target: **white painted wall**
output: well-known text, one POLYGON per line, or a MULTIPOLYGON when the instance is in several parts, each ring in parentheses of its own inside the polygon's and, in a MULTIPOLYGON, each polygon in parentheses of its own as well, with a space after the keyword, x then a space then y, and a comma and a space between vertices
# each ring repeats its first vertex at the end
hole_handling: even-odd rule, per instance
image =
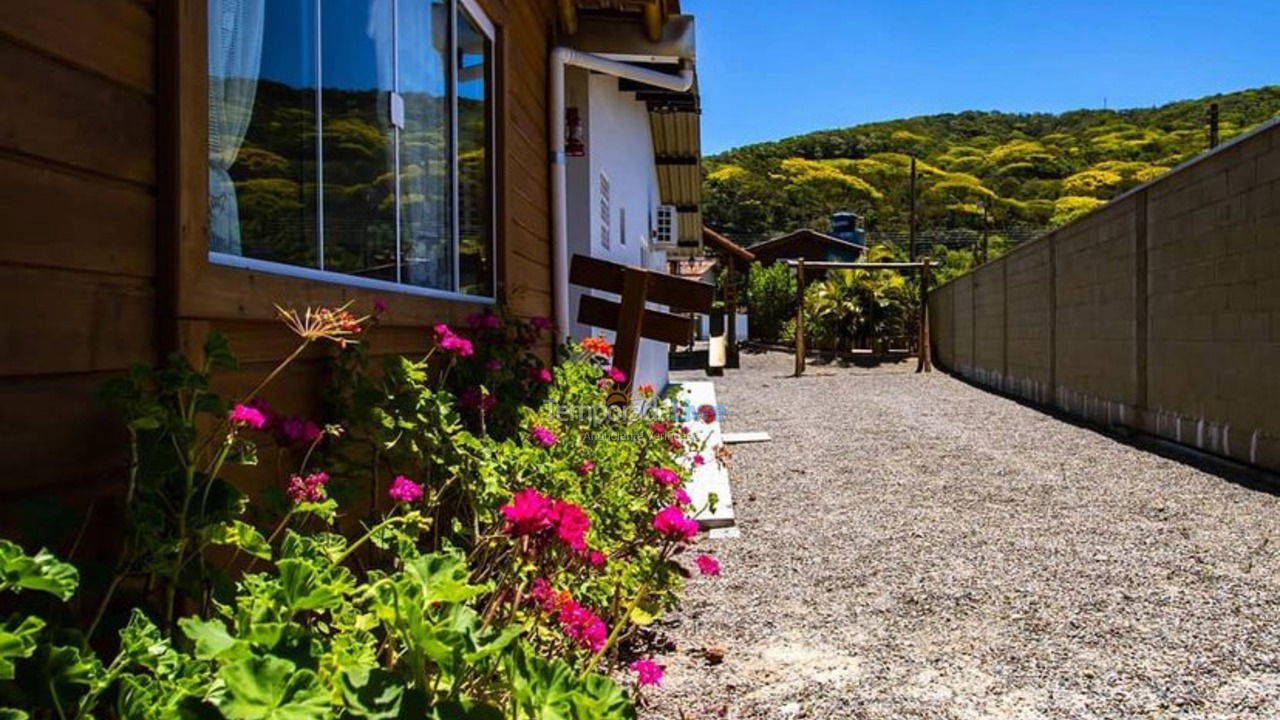
MULTIPOLYGON (((633 93, 618 92, 618 78, 588 72, 578 68, 568 68, 566 80, 566 106, 577 107, 583 124, 587 155, 567 160, 568 220, 568 245, 570 254, 584 254, 615 262, 666 271, 665 252, 649 250, 660 197, 648 112, 644 103, 636 101, 633 93), (610 187, 610 236, 607 248, 602 241, 600 174, 607 175, 610 187)), ((636 384, 650 383, 660 390, 668 384, 668 345, 645 339, 640 347, 636 384)), ((571 333, 576 340, 592 334, 604 334, 613 342, 613 333, 577 324, 576 320, 582 289, 570 286, 571 333)), ((593 291, 600 296, 617 300, 617 296, 593 291)))

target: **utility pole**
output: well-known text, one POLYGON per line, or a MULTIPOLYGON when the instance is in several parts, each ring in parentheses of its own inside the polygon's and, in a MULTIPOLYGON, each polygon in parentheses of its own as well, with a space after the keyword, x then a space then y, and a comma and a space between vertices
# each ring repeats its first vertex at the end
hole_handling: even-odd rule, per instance
POLYGON ((909 261, 915 261, 917 257, 916 200, 916 160, 914 156, 910 159, 909 202, 909 261))
POLYGON ((1208 141, 1210 151, 1219 145, 1220 135, 1219 136, 1220 121, 1219 104, 1215 102, 1210 104, 1208 118, 1208 141))
POLYGON ((982 241, 982 263, 989 262, 989 220, 987 203, 984 201, 982 204, 983 216, 982 241))

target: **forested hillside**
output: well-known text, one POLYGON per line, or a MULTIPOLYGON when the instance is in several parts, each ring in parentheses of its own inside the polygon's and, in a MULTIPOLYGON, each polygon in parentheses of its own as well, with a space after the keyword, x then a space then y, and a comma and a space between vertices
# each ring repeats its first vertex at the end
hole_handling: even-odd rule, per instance
POLYGON ((898 230, 907 227, 909 157, 918 158, 920 223, 923 229, 980 228, 985 207, 991 227, 1049 227, 1066 221, 1208 149, 1207 112, 1211 102, 1219 103, 1222 141, 1280 115, 1280 86, 1271 86, 1144 109, 1074 111, 1061 114, 1015 114, 977 111, 910 118, 813 133, 736 149, 705 159, 705 200, 707 224, 732 236, 746 239, 802 227, 826 228, 830 212, 847 208, 864 213, 870 230, 898 230))

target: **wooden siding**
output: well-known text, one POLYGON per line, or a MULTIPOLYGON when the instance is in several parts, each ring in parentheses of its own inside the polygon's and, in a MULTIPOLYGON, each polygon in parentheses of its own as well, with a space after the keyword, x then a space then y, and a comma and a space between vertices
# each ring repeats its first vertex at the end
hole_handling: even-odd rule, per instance
MULTIPOLYGON (((124 450, 116 424, 93 399, 96 386, 134 361, 153 361, 171 349, 194 354, 210 330, 226 332, 247 369, 223 382, 228 393, 243 386, 291 349, 291 338, 273 321, 273 301, 299 306, 353 301, 357 309, 369 308, 377 296, 392 306, 372 341, 378 354, 425 351, 431 322, 459 322, 478 305, 364 290, 214 266, 207 264, 204 0, 179 0, 159 5, 150 0, 5 0, 0 9, 0 213, 0 288, 4 288, 0 341, 0 505, 54 484, 99 493, 119 477, 124 450)), ((496 95, 497 262, 500 295, 517 314, 552 316, 546 114, 547 54, 555 34, 554 0, 481 0, 498 28, 496 95)), ((315 410, 323 376, 319 350, 267 396, 286 411, 315 410)))

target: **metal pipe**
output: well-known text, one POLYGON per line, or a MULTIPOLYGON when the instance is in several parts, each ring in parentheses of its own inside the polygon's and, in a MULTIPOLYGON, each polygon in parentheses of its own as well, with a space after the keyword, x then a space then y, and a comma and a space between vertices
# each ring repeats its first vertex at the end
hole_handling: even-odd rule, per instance
POLYGON ((554 292, 553 300, 557 340, 561 342, 569 336, 570 315, 569 306, 567 215, 567 188, 565 142, 565 69, 570 66, 631 80, 674 92, 687 92, 693 87, 694 71, 691 67, 683 67, 677 76, 561 46, 554 48, 550 54, 549 66, 551 99, 548 106, 550 139, 553 288, 554 292))

